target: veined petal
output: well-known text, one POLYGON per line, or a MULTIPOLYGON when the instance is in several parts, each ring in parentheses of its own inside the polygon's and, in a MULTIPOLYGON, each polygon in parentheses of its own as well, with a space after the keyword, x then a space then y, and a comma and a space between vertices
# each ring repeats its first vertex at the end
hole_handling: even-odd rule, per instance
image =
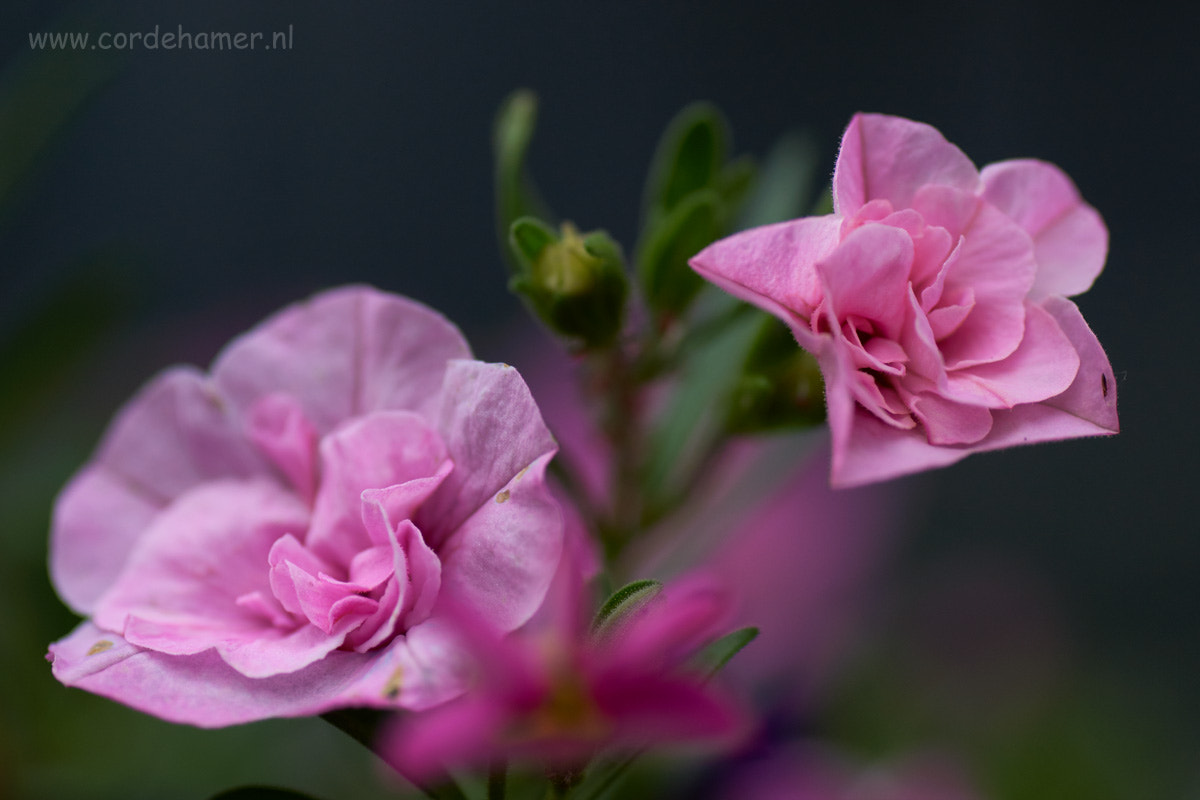
POLYGON ((527 621, 541 603, 557 567, 563 542, 563 522, 558 506, 545 482, 544 471, 553 454, 545 454, 524 468, 484 503, 437 548, 442 560, 441 580, 444 593, 460 602, 501 630, 511 630, 527 621))
POLYGON ((414 521, 427 542, 435 549, 469 517, 492 502, 494 497, 521 472, 540 458, 556 451, 557 445, 543 421, 532 395, 517 370, 507 365, 455 360, 448 368, 443 393, 443 404, 437 425, 455 468, 420 508, 414 521))

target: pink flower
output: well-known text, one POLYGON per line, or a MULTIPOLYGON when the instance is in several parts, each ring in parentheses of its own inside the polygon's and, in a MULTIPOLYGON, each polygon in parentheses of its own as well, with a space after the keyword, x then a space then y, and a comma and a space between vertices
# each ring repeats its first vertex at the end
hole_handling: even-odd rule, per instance
POLYGON ((713 740, 731 737, 741 730, 743 719, 732 704, 685 666, 685 661, 718 633, 718 625, 727 615, 727 597, 711 582, 698 577, 676 583, 602 635, 590 633, 581 612, 581 586, 577 571, 574 579, 560 573, 555 599, 532 625, 502 639, 468 617, 461 620, 459 629, 478 659, 477 684, 455 701, 403 719, 384 737, 381 753, 404 775, 418 779, 435 776, 451 766, 482 765, 495 758, 535 759, 554 769, 582 765, 601 748, 713 740))
POLYGON ((817 357, 825 377, 828 417, 833 439, 832 483, 849 487, 953 463, 971 453, 1027 443, 1117 432, 1116 385, 1106 355, 1069 297, 1087 290, 1104 265, 1108 233, 1098 213, 1083 202, 1069 178, 1052 164, 1033 160, 1010 160, 989 165, 979 172, 965 155, 930 126, 897 117, 859 113, 845 131, 834 175, 834 214, 761 227, 718 241, 693 258, 692 267, 725 290, 778 316, 789 325, 799 344, 817 357))
POLYGON ((95 455, 61 493, 54 512, 50 562, 54 583, 66 603, 90 619, 49 650, 57 679, 173 721, 214 727, 268 717, 306 715, 342 706, 425 708, 462 691, 462 657, 438 608, 447 597, 502 631, 525 624, 539 606, 555 572, 562 544, 562 516, 543 479, 555 446, 521 377, 509 366, 475 362, 459 332, 437 313, 412 301, 359 286, 327 292, 278 313, 225 348, 207 375, 187 367, 172 368, 152 381, 118 414, 95 455))

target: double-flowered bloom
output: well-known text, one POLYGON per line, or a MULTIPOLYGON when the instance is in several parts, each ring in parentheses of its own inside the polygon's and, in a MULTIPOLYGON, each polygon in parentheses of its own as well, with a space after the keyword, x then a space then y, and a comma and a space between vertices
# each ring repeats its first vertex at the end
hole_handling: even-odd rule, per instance
POLYGON ((500 632, 525 624, 540 605, 558 565, 563 535, 562 514, 543 479, 556 447, 521 377, 509 366, 475 362, 457 329, 433 311, 407 299, 353 286, 325 293, 281 312, 227 346, 208 373, 175 367, 152 381, 116 417, 92 461, 75 476, 56 502, 50 569, 63 600, 88 619, 50 650, 57 678, 173 721, 213 727, 267 717, 313 714, 341 706, 425 708, 463 691, 463 655, 438 609, 447 597, 500 632))
POLYGON ((1117 429, 1115 380, 1107 356, 1069 297, 1087 290, 1102 269, 1107 251, 1107 230, 1097 212, 1082 201, 1070 179, 1054 165, 1034 160, 1008 160, 979 169, 933 127, 898 117, 860 113, 844 132, 833 181, 834 213, 752 229, 715 243, 691 259, 692 266, 709 280, 786 321, 800 345, 817 357, 825 377, 828 417, 833 439, 833 484, 857 485, 951 463, 971 453, 1024 443, 1114 433, 1117 429))

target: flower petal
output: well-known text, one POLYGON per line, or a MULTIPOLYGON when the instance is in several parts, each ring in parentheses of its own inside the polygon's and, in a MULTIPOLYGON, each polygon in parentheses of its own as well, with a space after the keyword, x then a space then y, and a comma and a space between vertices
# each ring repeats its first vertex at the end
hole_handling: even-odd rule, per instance
POLYGON ((519 373, 509 365, 455 360, 447 369, 442 408, 436 426, 456 467, 419 510, 414 521, 429 544, 435 549, 472 514, 489 504, 500 490, 539 458, 556 451, 557 445, 543 421, 537 406, 519 373))
POLYGON ((1032 159, 1018 159, 990 164, 982 170, 983 198, 1009 216, 1033 238, 1038 266, 1037 278, 1032 294, 1034 300, 1053 295, 1069 297, 1087 291, 1102 270, 1108 250, 1108 231, 1100 215, 1083 201, 1070 178, 1055 165, 1032 159))
POLYGON ((907 285, 913 261, 913 241, 904 230, 877 223, 869 223, 854 231, 817 266, 825 297, 839 324, 854 316, 874 323, 875 332, 893 340, 899 337, 907 309, 907 285))
POLYGON ((831 215, 822 217, 806 218, 750 229, 713 243, 691 259, 689 264, 703 276, 735 296, 787 321, 798 318, 807 320, 820 300, 820 287, 815 265, 830 253, 839 241, 840 219, 831 215))
POLYGON ((558 565, 563 539, 562 514, 545 481, 545 468, 553 454, 549 453, 537 459, 480 507, 437 549, 442 559, 442 592, 473 611, 499 630, 512 630, 529 619, 542 601, 558 565))
POLYGON ((270 622, 237 600, 256 591, 269 595, 268 556, 274 542, 289 533, 305 530, 308 512, 296 498, 268 481, 244 482, 212 482, 186 493, 155 519, 129 555, 125 567, 110 589, 97 602, 93 617, 102 629, 125 632, 132 643, 174 654, 192 654, 208 648, 235 649, 250 638, 273 635, 277 630, 270 622), (147 624, 140 627, 130 622, 133 618, 147 624), (138 630, 147 633, 145 641, 137 637, 138 630))
POLYGON ((959 400, 975 402, 994 408, 1010 408, 1019 404, 1039 402, 1063 393, 1074 382, 1081 361, 1073 345, 1051 314, 1034 304, 1026 307, 1025 335, 1016 351, 1004 360, 948 373, 950 396, 959 400))
POLYGON ((871 199, 887 199, 897 209, 911 207, 913 196, 920 187, 930 184, 951 186, 973 194, 979 187, 978 171, 966 156, 931 126, 899 117, 861 113, 854 115, 843 136, 833 178, 834 206, 838 214, 850 216, 871 199))
MULTIPOLYGON (((346 568, 357 553, 383 541, 373 541, 364 523, 362 494, 365 490, 380 489, 432 477, 443 470, 447 455, 446 446, 433 428, 420 415, 405 411, 380 411, 356 419, 323 438, 320 445, 321 479, 306 545, 319 555, 346 568)), ((430 488, 421 483, 410 487, 419 495, 430 488)))
POLYGON ((359 285, 323 293, 284 309, 226 346, 211 368, 214 381, 239 410, 249 409, 260 397, 279 391, 295 397, 319 432, 326 433, 343 420, 374 409, 406 409, 429 415, 436 407, 447 359, 470 357, 469 349, 456 328, 436 312, 414 301, 359 285))
POLYGON ((190 656, 173 656, 135 647, 119 636, 104 631, 85 621, 70 635, 50 647, 54 676, 66 685, 78 687, 112 699, 167 720, 205 727, 220 727, 271 717, 309 716, 347 703, 343 698, 372 664, 369 656, 336 651, 300 672, 268 678, 249 678, 230 667, 212 650, 190 656))

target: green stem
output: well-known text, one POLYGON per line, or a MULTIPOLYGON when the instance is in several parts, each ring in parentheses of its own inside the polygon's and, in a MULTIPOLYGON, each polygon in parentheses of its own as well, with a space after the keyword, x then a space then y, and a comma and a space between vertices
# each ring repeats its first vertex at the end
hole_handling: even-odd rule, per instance
POLYGON ((506 794, 507 772, 507 763, 502 760, 498 760, 489 765, 487 789, 487 800, 504 800, 506 794))

